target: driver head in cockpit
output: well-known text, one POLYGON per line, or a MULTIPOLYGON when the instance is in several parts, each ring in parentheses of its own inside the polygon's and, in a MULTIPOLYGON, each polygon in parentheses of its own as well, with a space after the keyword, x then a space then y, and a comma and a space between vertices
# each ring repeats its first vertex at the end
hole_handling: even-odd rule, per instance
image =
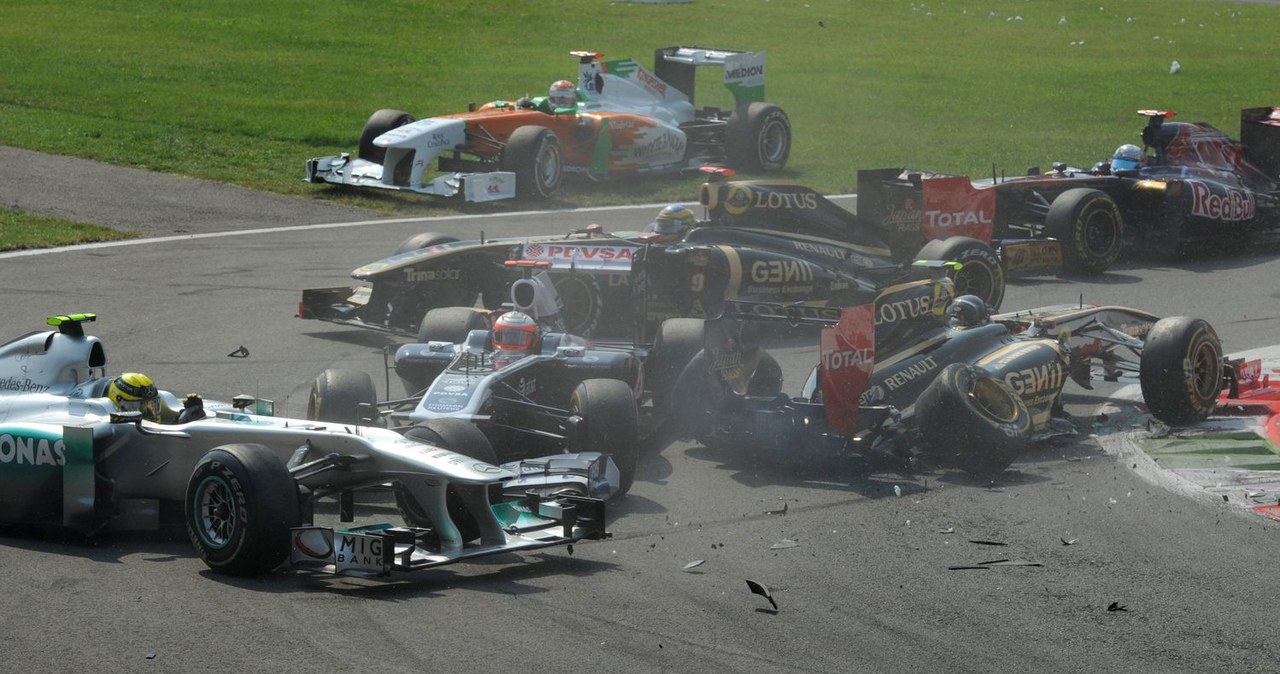
POLYGON ((112 379, 107 389, 106 396, 121 412, 141 412, 144 418, 151 421, 159 421, 161 409, 158 391, 152 379, 145 374, 134 372, 126 372, 112 379))
POLYGON ((663 208, 653 222, 648 225, 642 230, 646 235, 645 239, 657 243, 668 243, 680 240, 696 223, 697 219, 693 211, 681 203, 674 203, 663 208))
POLYGON ((490 338, 496 353, 501 356, 511 356, 524 355, 532 352, 538 348, 541 335, 541 330, 535 321, 525 313, 517 311, 511 311, 503 314, 495 321, 490 334, 490 338))
POLYGON ((1134 144, 1123 144, 1117 148, 1110 162, 1110 168, 1112 173, 1128 170, 1135 170, 1140 168, 1146 164, 1147 159, 1142 149, 1134 144))
POLYGON ((548 101, 551 109, 554 110, 562 108, 576 108, 578 102, 576 88, 574 84, 568 80, 558 80, 549 87, 548 96, 548 101))

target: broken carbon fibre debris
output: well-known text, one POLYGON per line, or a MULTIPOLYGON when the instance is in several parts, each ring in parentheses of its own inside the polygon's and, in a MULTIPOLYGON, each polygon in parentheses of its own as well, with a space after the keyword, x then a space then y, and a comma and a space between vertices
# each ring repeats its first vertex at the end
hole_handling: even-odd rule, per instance
POLYGON ((770 550, 778 550, 798 547, 799 543, 793 540, 787 539, 782 539, 770 546, 770 550))
POLYGON ((247 358, 249 355, 249 351, 245 346, 241 345, 239 348, 226 355, 229 357, 238 358, 247 358))
POLYGON ((774 613, 779 609, 778 604, 771 595, 770 589, 766 586, 753 580, 747 579, 746 582, 752 593, 759 595, 767 599, 772 607, 774 613))
POLYGON ((704 564, 705 560, 700 559, 689 562, 683 566, 683 571, 689 571, 695 568, 704 564))

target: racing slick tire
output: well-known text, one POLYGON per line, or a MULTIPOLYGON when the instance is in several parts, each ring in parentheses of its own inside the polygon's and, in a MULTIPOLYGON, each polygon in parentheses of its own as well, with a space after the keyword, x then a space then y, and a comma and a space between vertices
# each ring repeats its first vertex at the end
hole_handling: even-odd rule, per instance
POLYGON ((288 558, 290 550, 290 529, 302 523, 298 488, 282 460, 266 447, 256 444, 228 444, 208 451, 194 467, 185 492, 185 518, 189 537, 204 562, 215 572, 230 575, 252 575, 266 573, 276 568, 288 558))
POLYGON ((501 169, 516 173, 516 190, 518 198, 543 199, 550 198, 558 189, 564 174, 564 164, 563 153, 558 139, 554 133, 545 127, 531 125, 518 128, 510 136, 500 158, 501 169))
POLYGON ((1029 410, 1018 394, 1001 380, 983 368, 967 363, 954 363, 944 368, 918 398, 915 405, 916 421, 927 455, 943 464, 952 465, 978 477, 1004 471, 1030 444, 1032 421, 1029 410))
POLYGON ((710 368, 710 358, 705 350, 701 350, 692 358, 681 372, 673 387, 671 402, 672 415, 671 428, 678 436, 702 441, 711 432, 724 408, 727 398, 732 395, 728 387, 710 368))
POLYGON ((646 364, 645 377, 656 411, 665 416, 670 409, 671 398, 676 381, 690 360, 704 347, 704 320, 691 318, 675 318, 663 321, 660 325, 646 364))
POLYGON ((399 244, 393 253, 395 255, 428 247, 445 243, 449 243, 459 241, 456 237, 449 236, 434 232, 426 232, 411 236, 399 244))
POLYGON ((579 416, 585 428, 570 431, 567 449, 569 453, 594 451, 609 455, 619 469, 620 481, 618 496, 626 494, 632 488, 639 460, 639 431, 638 410, 631 387, 621 379, 585 379, 573 390, 569 407, 570 414, 579 416))
POLYGON ((363 371, 338 369, 326 369, 313 381, 308 398, 306 418, 319 421, 355 425, 360 423, 359 405, 365 403, 372 405, 376 403, 376 393, 371 377, 363 371))
POLYGON ((418 343, 425 343, 433 341, 441 341, 456 344, 465 342, 471 330, 488 330, 490 326, 484 312, 470 307, 454 306, 432 309, 424 315, 417 332, 418 343))
POLYGON ((726 129, 725 148, 726 156, 732 166, 746 170, 780 171, 784 168, 788 159, 792 143, 792 130, 789 118, 782 108, 774 104, 759 102, 753 102, 735 110, 729 118, 726 129))
MULTIPOLYGON (((403 433, 406 438, 443 448, 497 466, 499 459, 492 445, 482 431, 473 424, 460 419, 439 418, 411 427, 403 433)), ((449 514, 460 532, 463 542, 469 542, 478 539, 481 534, 480 527, 454 486, 449 486, 446 497, 449 514)), ((434 524, 413 499, 396 489, 395 496, 396 504, 402 518, 408 526, 423 528, 434 528, 434 524)))
POLYGON ((1148 334, 1141 353, 1139 370, 1141 391, 1148 408, 1155 417, 1163 422, 1176 425, 1195 423, 1208 417, 1214 409, 1223 386, 1221 344, 1212 326, 1203 319, 1188 317, 1169 317, 1158 320, 1148 334))
POLYGON ((1005 274, 998 255, 989 245, 971 237, 955 236, 942 239, 935 239, 926 243, 917 254, 917 259, 940 260, 961 262, 961 269, 947 272, 954 282, 957 296, 967 294, 976 295, 984 300, 992 312, 999 309, 1005 294, 1005 274))
MULTIPOLYGON (((387 132, 416 121, 413 116, 403 111, 391 109, 381 109, 372 114, 362 130, 358 148, 358 158, 378 164, 384 164, 386 155, 386 148, 377 146, 373 142, 377 137, 387 132)), ((412 156, 411 152, 400 162, 401 166, 391 168, 399 177, 394 181, 398 184, 407 183, 408 173, 412 166, 412 156)))
POLYGON ((1064 275, 1095 275, 1103 272, 1118 259, 1123 243, 1123 219, 1113 199, 1103 191, 1086 188, 1074 188, 1061 193, 1051 204, 1046 219, 1046 232, 1060 242, 1064 275))
POLYGON ((583 337, 590 337, 597 326, 601 317, 603 305, 603 294, 598 281, 594 275, 582 272, 557 273, 551 278, 563 308, 562 312, 567 333, 583 337))
MULTIPOLYGON (((708 447, 719 444, 711 436, 720 418, 727 411, 729 400, 735 396, 729 386, 711 368, 710 357, 703 349, 693 357, 681 373, 674 385, 671 399, 672 413, 671 424, 673 432, 681 437, 696 439, 708 447)), ((783 382, 781 368, 774 357, 760 348, 758 364, 747 385, 746 395, 754 397, 776 397, 781 391, 783 382)))
MULTIPOLYGON (((453 306, 432 309, 427 312, 420 323, 417 333, 417 343, 424 344, 434 341, 455 344, 465 342, 471 330, 488 330, 490 326, 484 312, 470 307, 453 306)), ((423 362, 396 363, 396 372, 407 394, 412 396, 427 389, 447 366, 447 362, 423 362)))

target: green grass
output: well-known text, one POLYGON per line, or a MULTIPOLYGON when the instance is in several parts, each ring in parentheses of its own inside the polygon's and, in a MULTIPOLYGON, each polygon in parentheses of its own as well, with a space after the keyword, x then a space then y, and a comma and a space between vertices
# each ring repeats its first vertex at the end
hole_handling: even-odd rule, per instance
MULTIPOLYGON (((769 51, 768 99, 785 107, 793 122, 795 141, 787 176, 831 193, 853 191, 857 168, 903 165, 986 176, 996 165, 1010 173, 1059 160, 1086 166, 1136 137, 1143 122, 1133 111, 1147 107, 1166 108, 1237 134, 1239 108, 1278 103, 1275 74, 1280 71, 1280 6, 1177 0, 1080 3, 1020 0, 982 2, 809 0, 699 0, 685 5, 613 4, 604 0, 311 2, 63 0, 3 0, 0 48, 0 143, 407 213, 439 213, 460 206, 419 196, 360 193, 302 183, 303 163, 309 157, 354 150, 363 122, 375 108, 400 108, 421 117, 463 110, 466 103, 543 93, 550 81, 577 73, 571 49, 593 49, 650 63, 653 48, 676 43, 769 51), (1183 72, 1169 75, 1174 58, 1183 72)), ((695 192, 696 178, 678 178, 571 187, 556 205, 585 205, 687 197, 695 192)))
POLYGON ((100 226, 74 223, 59 219, 32 214, 16 209, 0 208, 0 251, 20 249, 42 248, 92 242, 135 238, 139 234, 131 232, 123 232, 100 226))

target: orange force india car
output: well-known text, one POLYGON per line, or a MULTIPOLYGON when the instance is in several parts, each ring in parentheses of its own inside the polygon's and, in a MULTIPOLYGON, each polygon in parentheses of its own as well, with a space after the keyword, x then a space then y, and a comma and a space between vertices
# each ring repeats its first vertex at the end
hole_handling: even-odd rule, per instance
POLYGON ((579 63, 575 105, 557 107, 547 98, 492 101, 464 112, 418 120, 404 111, 385 109, 374 112, 363 129, 356 158, 348 153, 308 160, 308 182, 408 191, 480 202, 518 197, 547 198, 557 191, 566 173, 575 173, 593 179, 682 170, 707 165, 725 165, 747 170, 779 170, 785 166, 791 147, 791 126, 787 114, 778 106, 764 102, 765 53, 676 46, 656 49, 654 72, 631 59, 604 61, 601 53, 574 51, 579 63), (720 66, 733 102, 732 108, 694 107, 695 71, 701 66, 720 66))

